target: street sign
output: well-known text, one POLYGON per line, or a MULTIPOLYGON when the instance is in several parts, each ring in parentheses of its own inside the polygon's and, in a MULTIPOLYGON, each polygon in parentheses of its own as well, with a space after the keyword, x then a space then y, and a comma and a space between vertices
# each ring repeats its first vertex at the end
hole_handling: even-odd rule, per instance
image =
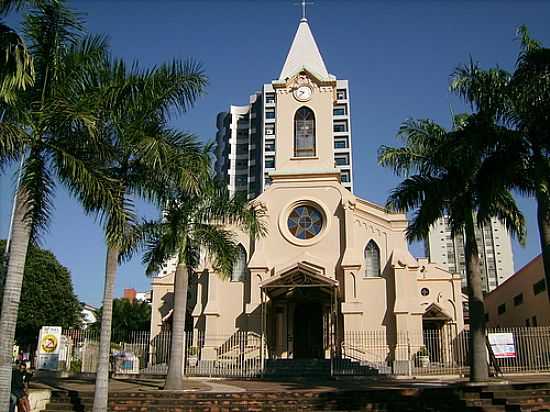
POLYGON ((57 326, 43 326, 40 331, 38 343, 37 355, 37 369, 57 370, 58 368, 60 348, 61 344, 62 328, 57 326))

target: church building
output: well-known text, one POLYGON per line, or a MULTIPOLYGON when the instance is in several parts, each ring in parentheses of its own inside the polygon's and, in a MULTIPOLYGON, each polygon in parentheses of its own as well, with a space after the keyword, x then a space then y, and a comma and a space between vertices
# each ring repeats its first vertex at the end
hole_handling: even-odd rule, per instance
MULTIPOLYGON (((218 115, 217 156, 215 168, 233 193, 246 192, 249 199, 263 205, 266 210, 267 236, 257 239, 235 230, 242 256, 234 266, 231 279, 222 280, 205 260, 190 285, 187 329, 207 340, 211 337, 230 336, 240 331, 251 331, 262 337, 268 358, 328 358, 339 354, 350 333, 370 331, 385 335, 388 349, 399 334, 408 333, 416 337, 418 348, 422 345, 423 330, 448 328, 458 334, 463 329, 461 277, 423 259, 416 259, 409 253, 405 233, 408 221, 404 214, 389 213, 384 207, 355 196, 353 192, 350 97, 348 81, 339 79, 328 72, 307 20, 302 18, 279 77, 252 96, 248 105, 230 107, 229 112, 218 115)), ((151 336, 157 335, 170 320, 174 265, 168 265, 152 282, 152 312, 151 336)))

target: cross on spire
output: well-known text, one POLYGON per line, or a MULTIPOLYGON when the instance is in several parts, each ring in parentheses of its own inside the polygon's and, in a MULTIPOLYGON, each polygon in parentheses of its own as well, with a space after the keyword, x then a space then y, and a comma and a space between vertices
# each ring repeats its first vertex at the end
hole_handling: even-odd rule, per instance
POLYGON ((300 0, 302 1, 299 3, 295 3, 295 5, 300 5, 302 9, 302 14, 301 21, 307 21, 306 12, 306 6, 314 4, 315 3, 308 1, 304 0, 300 0))

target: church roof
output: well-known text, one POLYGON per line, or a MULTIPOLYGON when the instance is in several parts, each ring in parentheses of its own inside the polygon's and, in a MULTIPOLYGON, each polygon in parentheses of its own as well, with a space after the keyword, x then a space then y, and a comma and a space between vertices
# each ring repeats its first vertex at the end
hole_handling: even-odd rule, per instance
POLYGON ((306 19, 302 19, 299 25, 282 70, 278 80, 284 80, 291 77, 303 69, 307 69, 308 71, 324 80, 330 78, 324 62, 306 19))

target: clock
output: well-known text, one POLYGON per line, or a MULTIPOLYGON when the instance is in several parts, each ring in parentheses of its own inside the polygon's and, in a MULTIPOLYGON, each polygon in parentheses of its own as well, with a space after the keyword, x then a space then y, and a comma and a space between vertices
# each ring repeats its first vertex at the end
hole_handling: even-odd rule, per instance
POLYGON ((312 90, 310 87, 306 86, 299 86, 301 87, 296 88, 293 93, 295 98, 299 101, 307 101, 311 98, 312 94, 312 90))

